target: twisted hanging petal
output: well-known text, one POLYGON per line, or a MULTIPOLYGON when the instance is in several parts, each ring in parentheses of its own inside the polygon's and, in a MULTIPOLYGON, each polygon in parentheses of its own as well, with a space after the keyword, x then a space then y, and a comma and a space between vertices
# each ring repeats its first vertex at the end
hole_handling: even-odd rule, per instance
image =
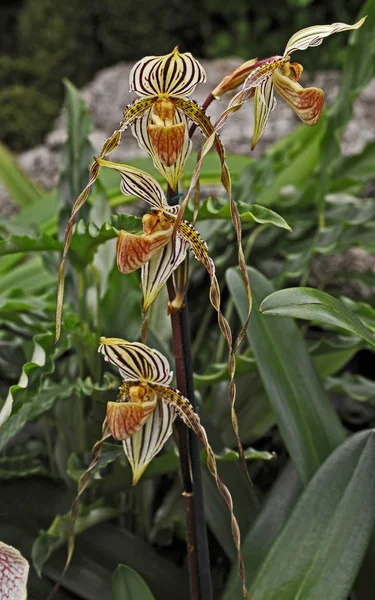
POLYGON ((80 500, 83 493, 87 487, 90 481, 92 471, 96 466, 100 458, 103 444, 106 439, 111 435, 105 418, 102 428, 102 438, 94 444, 91 454, 91 458, 89 466, 80 478, 78 485, 78 492, 72 506, 71 515, 71 522, 70 531, 68 537, 68 553, 66 562, 62 573, 60 577, 47 600, 50 600, 54 595, 60 586, 62 580, 70 564, 73 555, 75 542, 75 528, 77 519, 79 515, 80 500))
POLYGON ((310 88, 303 88, 300 84, 285 76, 279 71, 275 71, 273 78, 273 82, 276 90, 283 99, 293 110, 298 117, 307 125, 315 125, 319 120, 324 104, 324 93, 321 89, 312 87, 310 88))
POLYGON ((298 50, 304 50, 309 47, 321 45, 323 39, 335 33, 342 32, 342 31, 359 29, 365 21, 367 17, 362 17, 357 23, 350 25, 343 23, 334 23, 330 25, 317 25, 300 30, 289 39, 284 52, 284 56, 298 50))
POLYGON ((121 190, 124 195, 131 196, 135 196, 147 202, 155 209, 168 209, 168 207, 163 190, 155 178, 144 171, 131 166, 100 159, 96 159, 99 165, 113 169, 119 172, 121 177, 121 190))
POLYGON ((169 364, 166 358, 159 352, 148 347, 141 343, 135 342, 131 343, 119 338, 109 338, 101 337, 100 342, 99 351, 104 355, 106 359, 117 367, 122 377, 127 381, 133 381, 154 382, 163 384, 167 384, 171 381, 173 374, 170 370, 169 364))
POLYGON ((189 53, 179 53, 177 46, 170 54, 159 56, 149 56, 142 59, 135 64, 130 74, 129 78, 130 90, 135 92, 141 96, 159 95, 180 96, 185 96, 193 92, 197 84, 205 81, 206 77, 205 72, 199 62, 189 53))
POLYGON ((256 90, 254 101, 254 129, 251 149, 253 150, 263 133, 268 120, 269 116, 275 105, 275 100, 273 90, 273 78, 265 79, 256 90))
POLYGON ((201 424, 198 415, 194 411, 189 401, 177 390, 169 386, 150 384, 151 388, 156 391, 162 400, 169 405, 174 407, 187 426, 191 428, 201 441, 207 453, 207 465, 211 473, 214 477, 219 491, 225 502, 230 512, 232 533, 234 542, 236 546, 238 558, 238 569, 242 584, 243 595, 248 600, 250 600, 245 583, 244 565, 241 553, 241 539, 239 526, 233 511, 233 503, 231 495, 228 489, 221 480, 218 474, 215 456, 208 441, 206 432, 201 424))
POLYGON ((121 230, 118 237, 116 254, 117 258, 117 265, 120 271, 125 274, 130 273, 147 264, 155 255, 159 253, 162 248, 166 246, 171 239, 173 232, 173 224, 168 230, 156 231, 149 235, 135 235, 121 230))
POLYGON ((184 124, 184 135, 182 147, 177 155, 175 162, 169 166, 162 162, 158 154, 153 147, 150 138, 149 133, 147 129, 151 120, 150 111, 141 119, 136 120, 132 126, 132 131, 140 146, 151 156, 155 168, 163 175, 170 186, 176 192, 178 184, 183 172, 186 160, 191 151, 192 145, 188 132, 188 124, 187 119, 181 111, 176 110, 173 122, 175 125, 184 124))
POLYGON ((141 276, 143 296, 143 310, 147 311, 159 292, 170 276, 184 259, 191 244, 177 234, 174 240, 171 238, 161 251, 154 256, 142 266, 141 276))
POLYGON ((137 483, 145 470, 155 455, 158 454, 172 433, 172 425, 176 416, 176 409, 171 405, 164 404, 159 397, 154 411, 141 429, 123 442, 124 451, 128 459, 132 469, 133 475, 133 486, 137 483))
POLYGON ((17 549, 2 542, 0 542, 0 597, 5 600, 26 600, 27 596, 27 582, 29 569, 29 565, 27 561, 17 549))
MULTIPOLYGON (((76 214, 86 201, 88 197, 91 187, 97 179, 99 174, 100 166, 96 159, 90 169, 88 183, 76 200, 72 209, 71 215, 66 226, 65 232, 63 253, 58 276, 58 286, 56 306, 56 328, 55 343, 59 340, 61 333, 61 326, 64 291, 64 283, 65 263, 71 241, 74 221, 76 214)), ((132 122, 142 116, 144 112, 150 108, 155 101, 154 97, 142 98, 127 107, 120 125, 119 129, 114 132, 111 137, 106 140, 103 145, 98 160, 103 159, 117 148, 121 140, 121 134, 132 122)))

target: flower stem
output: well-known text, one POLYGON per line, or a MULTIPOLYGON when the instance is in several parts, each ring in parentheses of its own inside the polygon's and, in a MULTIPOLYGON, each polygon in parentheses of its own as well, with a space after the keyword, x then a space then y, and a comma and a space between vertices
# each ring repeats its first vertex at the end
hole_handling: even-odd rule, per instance
MULTIPOLYGON (((179 449, 180 465, 184 489, 186 526, 191 598, 193 600, 212 600, 212 587, 206 523, 204 509, 204 501, 200 462, 200 447, 198 437, 180 421, 177 425, 179 437, 179 449)), ((195 411, 195 403, 189 320, 186 296, 181 310, 171 312, 171 316, 177 387, 184 396, 188 398, 195 411)), ((170 303, 175 299, 175 291, 172 276, 167 283, 170 303)), ((168 199, 171 204, 174 194, 172 190, 168 189, 168 199)))

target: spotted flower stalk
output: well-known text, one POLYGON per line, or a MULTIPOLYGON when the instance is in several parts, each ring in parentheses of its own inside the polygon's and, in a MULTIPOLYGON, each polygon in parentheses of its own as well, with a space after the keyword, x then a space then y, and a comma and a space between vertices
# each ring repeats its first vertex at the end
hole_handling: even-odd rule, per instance
POLYGON ((138 342, 129 342, 120 338, 102 338, 100 340, 99 352, 117 368, 123 380, 119 389, 117 401, 107 402, 106 419, 103 425, 103 436, 94 446, 89 467, 81 477, 78 486, 78 493, 72 508, 72 528, 69 538, 69 551, 64 573, 69 565, 74 549, 75 523, 78 517, 80 498, 87 486, 92 472, 99 460, 103 442, 111 435, 116 440, 121 441, 133 472, 133 486, 137 483, 154 456, 159 452, 172 433, 172 424, 177 414, 197 436, 203 445, 207 455, 207 465, 216 482, 218 489, 230 511, 232 533, 238 556, 238 569, 242 584, 243 597, 249 599, 244 578, 244 567, 241 551, 241 540, 239 526, 233 511, 233 502, 229 491, 220 478, 218 474, 215 456, 208 441, 206 432, 191 404, 178 390, 170 385, 173 376, 166 358, 158 351, 138 342))

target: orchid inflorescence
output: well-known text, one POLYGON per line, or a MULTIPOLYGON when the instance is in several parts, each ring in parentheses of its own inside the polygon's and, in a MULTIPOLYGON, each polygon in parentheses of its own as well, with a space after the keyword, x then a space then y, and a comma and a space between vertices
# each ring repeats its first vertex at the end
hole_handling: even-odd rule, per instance
MULTIPOLYGON (((66 229, 62 262, 60 266, 56 323, 56 341, 60 336, 63 299, 65 261, 72 236, 74 218, 84 203, 102 167, 116 170, 121 178, 121 190, 124 195, 135 196, 147 202, 151 209, 142 219, 143 234, 119 231, 117 246, 117 266, 124 275, 141 268, 141 282, 143 294, 143 310, 145 315, 167 280, 181 269, 189 250, 206 267, 210 280, 210 301, 217 312, 219 325, 227 341, 229 350, 230 399, 233 425, 237 438, 240 456, 245 463, 234 406, 236 392, 235 381, 235 352, 244 337, 251 310, 251 294, 241 242, 241 224, 237 207, 232 197, 230 174, 226 164, 224 147, 217 134, 230 116, 253 98, 255 119, 252 148, 256 146, 265 129, 269 116, 275 105, 274 90, 283 98, 305 124, 316 125, 322 111, 324 100, 324 91, 312 87, 304 89, 299 83, 303 68, 299 63, 292 63, 290 57, 293 52, 318 45, 332 33, 361 28, 365 18, 352 25, 341 23, 305 28, 291 37, 282 55, 262 60, 250 59, 221 81, 213 91, 205 105, 242 85, 242 89, 235 95, 214 125, 201 107, 189 97, 197 85, 207 78, 199 62, 190 53, 180 53, 177 47, 166 56, 148 56, 137 62, 130 73, 130 89, 139 96, 125 111, 119 127, 104 143, 99 155, 92 164, 88 183, 74 204, 66 229), (238 241, 238 260, 248 299, 248 313, 237 339, 233 341, 230 327, 221 310, 219 285, 215 273, 215 267, 207 246, 191 223, 183 219, 183 214, 194 188, 198 186, 201 167, 205 156, 213 146, 221 161, 221 181, 229 197, 230 210, 238 241), (171 191, 178 193, 178 184, 191 148, 188 123, 198 126, 205 137, 189 187, 181 206, 170 206, 162 187, 151 175, 137 168, 107 160, 108 155, 119 146, 122 133, 129 125, 140 146, 150 155, 156 168, 164 177, 171 191)), ((199 438, 207 453, 207 464, 230 511, 233 537, 237 548, 243 593, 247 597, 240 546, 240 534, 229 491, 219 478, 215 459, 205 431, 189 400, 171 385, 172 373, 165 356, 143 343, 127 341, 117 338, 100 338, 99 352, 117 368, 122 379, 117 401, 108 403, 102 438, 94 445, 90 465, 80 479, 78 494, 72 510, 73 528, 69 543, 68 565, 72 554, 74 541, 74 524, 78 515, 79 500, 99 459, 103 441, 111 436, 122 443, 133 472, 133 484, 137 483, 151 461, 171 435, 174 420, 178 415, 199 438)), ((187 283, 184 279, 180 300, 170 303, 169 311, 180 310, 187 283)))

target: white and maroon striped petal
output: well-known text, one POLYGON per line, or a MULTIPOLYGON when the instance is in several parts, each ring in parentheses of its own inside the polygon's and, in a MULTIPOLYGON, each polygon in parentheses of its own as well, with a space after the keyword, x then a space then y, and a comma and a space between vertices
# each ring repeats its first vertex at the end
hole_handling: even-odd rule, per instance
POLYGON ((145 150, 151 157, 155 167, 164 177, 173 190, 177 190, 178 182, 181 178, 184 168, 186 160, 191 151, 192 145, 188 132, 188 121, 182 111, 176 110, 173 123, 174 125, 185 124, 185 129, 184 138, 181 150, 174 163, 170 166, 166 166, 161 160, 158 154, 153 147, 147 128, 151 121, 151 109, 144 116, 144 118, 135 121, 131 128, 133 134, 136 138, 141 148, 145 150))
POLYGON ((317 46, 322 43, 323 39, 335 33, 342 32, 342 31, 359 29, 365 21, 367 17, 364 17, 354 24, 350 25, 343 23, 334 23, 330 25, 317 25, 300 30, 289 39, 284 52, 284 56, 288 55, 297 50, 304 50, 310 47, 317 46))
POLYGON ((166 442, 172 434, 172 426, 176 416, 176 410, 172 405, 168 405, 159 398, 154 411, 140 430, 123 442, 124 451, 128 459, 132 469, 133 475, 133 486, 137 483, 145 470, 155 455, 159 453, 166 442))
POLYGON ((130 74, 129 78, 130 90, 135 92, 141 96, 149 96, 165 94, 169 96, 185 96, 191 93, 195 89, 196 85, 206 80, 205 71, 197 60, 189 53, 179 53, 177 46, 170 54, 159 56, 149 56, 142 59, 135 64, 130 74))
POLYGON ((131 166, 104 160, 105 159, 97 159, 98 165, 110 168, 118 171, 121 177, 121 190, 124 195, 136 196, 149 203, 154 209, 164 209, 168 207, 163 190, 155 178, 150 175, 146 172, 131 166))
POLYGON ((254 98, 254 129, 251 149, 253 150, 261 137, 263 133, 270 114, 275 106, 275 100, 273 90, 274 89, 273 82, 273 78, 269 78, 268 80, 264 80, 256 90, 254 98))
POLYGON ((153 382, 163 384, 167 384, 171 381, 173 374, 170 370, 169 364, 167 360, 161 353, 138 342, 131 343, 119 338, 109 338, 101 337, 100 342, 99 351, 104 355, 106 359, 117 367, 125 381, 132 381, 153 382))
POLYGON ((190 242, 184 240, 181 236, 177 234, 175 240, 171 238, 161 251, 151 258, 152 259, 143 265, 141 272, 141 276, 143 296, 143 309, 146 311, 155 299, 159 292, 170 276, 182 261, 183 261, 190 246, 190 242))
POLYGON ((0 598, 3 600, 26 600, 27 596, 27 581, 29 569, 29 565, 26 559, 22 556, 18 550, 0 541, 0 598))

